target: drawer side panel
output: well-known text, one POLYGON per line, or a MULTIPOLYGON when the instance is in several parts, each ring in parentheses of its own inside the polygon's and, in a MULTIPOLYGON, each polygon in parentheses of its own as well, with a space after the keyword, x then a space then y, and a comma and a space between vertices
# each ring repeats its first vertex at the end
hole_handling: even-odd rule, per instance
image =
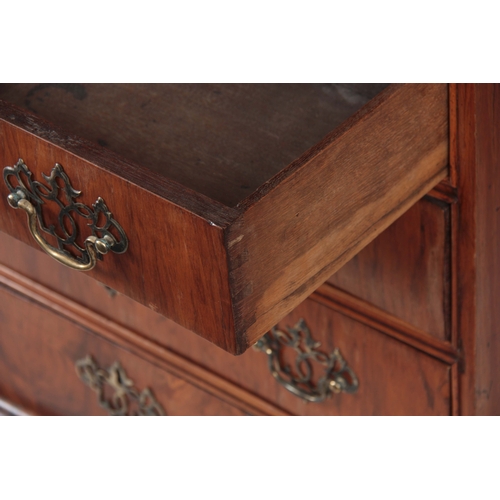
POLYGON ((228 228, 226 239, 230 254, 230 275, 234 296, 236 331, 246 331, 249 345, 253 344, 261 335, 295 307, 323 282, 407 210, 447 174, 448 152, 448 96, 447 85, 394 85, 372 101, 319 145, 311 150, 295 165, 267 185, 263 196, 248 207, 238 222, 228 228))

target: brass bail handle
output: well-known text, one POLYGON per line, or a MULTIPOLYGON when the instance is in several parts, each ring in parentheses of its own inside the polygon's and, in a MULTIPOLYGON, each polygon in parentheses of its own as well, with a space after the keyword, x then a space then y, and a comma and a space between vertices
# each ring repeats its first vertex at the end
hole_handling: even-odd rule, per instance
POLYGON ((338 348, 329 354, 319 350, 321 344, 313 339, 310 331, 305 321, 301 318, 294 327, 283 330, 275 327, 265 335, 254 345, 254 349, 265 353, 268 357, 268 366, 272 376, 287 390, 296 396, 307 402, 319 403, 323 402, 334 394, 344 393, 353 394, 357 392, 359 385, 358 378, 341 354, 338 348), (295 362, 290 364, 283 364, 282 353, 286 347, 295 351, 295 362), (323 368, 323 374, 317 382, 313 382, 313 363, 323 368))
POLYGON ((15 209, 21 208, 27 214, 29 231, 41 248, 58 262, 74 270, 91 271, 104 254, 111 252, 118 254, 126 252, 129 244, 127 235, 100 196, 91 207, 75 200, 81 195, 81 191, 74 189, 69 178, 60 164, 56 163, 49 175, 41 174, 45 182, 35 180, 32 173, 21 158, 15 165, 4 167, 3 178, 10 192, 7 197, 9 205, 15 209), (60 209, 58 220, 59 231, 56 231, 56 226, 45 227, 41 207, 46 203, 56 203, 60 209), (82 247, 77 242, 77 224, 74 218, 74 213, 86 219, 91 235, 86 238, 82 247), (57 238, 58 248, 51 245, 42 237, 43 231, 57 238), (71 246, 78 252, 78 258, 62 249, 71 246), (68 221, 72 229, 69 234, 63 222, 68 221), (63 192, 64 196, 59 196, 63 192))
POLYGON ((94 268, 98 259, 97 254, 106 254, 115 242, 111 236, 106 235, 102 238, 98 238, 94 236, 87 237, 84 244, 88 257, 88 262, 83 263, 55 248, 46 242, 40 233, 38 227, 38 218, 36 210, 32 204, 26 197, 22 190, 19 189, 14 192, 9 194, 7 198, 10 206, 16 209, 20 208, 26 212, 28 219, 28 227, 33 237, 44 251, 46 253, 62 264, 73 269, 81 271, 88 271, 94 268))

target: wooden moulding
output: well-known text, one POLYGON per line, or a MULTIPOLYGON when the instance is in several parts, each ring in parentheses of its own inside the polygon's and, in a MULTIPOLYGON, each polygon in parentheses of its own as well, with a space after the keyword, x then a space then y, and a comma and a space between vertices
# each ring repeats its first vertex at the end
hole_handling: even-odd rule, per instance
MULTIPOLYGON (((106 318, 92 310, 0 264, 0 292, 7 289, 12 294, 45 308, 59 317, 67 320, 95 334, 176 376, 209 393, 230 405, 250 414, 261 415, 289 415, 286 411, 248 391, 227 379, 162 346, 134 331, 106 318)), ((0 397, 0 415, 2 410, 11 414, 28 414, 27 409, 14 406, 0 397)))
MULTIPOLYGON (((13 165, 21 156, 38 180, 57 163, 62 164, 74 187, 83 191, 82 202, 90 205, 100 195, 128 234, 130 245, 126 254, 106 256, 89 275, 166 316, 233 354, 241 354, 331 275, 448 174, 448 93, 446 85, 391 85, 344 123, 235 207, 231 208, 127 160, 104 148, 74 136, 10 104, 0 102, 0 159, 3 165, 13 165)), ((0 191, 0 230, 36 247, 29 234, 24 213, 10 209, 6 202, 7 189, 3 182, 0 191)), ((47 205, 47 218, 55 215, 47 205)))

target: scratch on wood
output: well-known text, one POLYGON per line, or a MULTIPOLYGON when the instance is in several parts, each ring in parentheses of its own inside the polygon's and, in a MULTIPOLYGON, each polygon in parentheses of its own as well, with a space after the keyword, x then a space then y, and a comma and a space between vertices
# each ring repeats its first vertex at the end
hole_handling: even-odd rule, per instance
POLYGON ((243 239, 244 235, 240 235, 240 236, 234 239, 228 243, 228 248, 230 248, 235 244, 239 242, 243 239))

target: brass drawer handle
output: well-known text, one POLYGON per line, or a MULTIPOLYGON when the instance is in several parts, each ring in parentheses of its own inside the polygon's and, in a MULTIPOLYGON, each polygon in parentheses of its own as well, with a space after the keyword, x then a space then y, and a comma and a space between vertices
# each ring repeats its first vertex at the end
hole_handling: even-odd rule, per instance
POLYGON ((74 200, 82 193, 73 188, 61 165, 56 164, 52 170, 50 176, 43 175, 49 186, 32 180, 32 173, 25 164, 23 160, 19 159, 15 167, 4 167, 4 180, 10 191, 7 198, 10 206, 16 209, 20 208, 26 212, 28 219, 28 227, 33 237, 46 253, 62 264, 76 270, 88 271, 94 268, 101 256, 111 251, 115 253, 124 253, 128 247, 128 240, 121 226, 112 218, 112 214, 100 197, 91 208, 74 200), (46 227, 43 222, 41 207, 47 201, 52 201, 57 203, 61 209, 58 218, 59 227, 57 232, 53 225, 46 227), (84 247, 79 246, 76 241, 78 235, 77 227, 73 217, 73 212, 91 222, 88 224, 93 234, 84 240, 84 247), (56 238, 59 248, 54 247, 47 243, 40 232, 39 228, 56 238), (63 246, 71 246, 77 249, 81 256, 75 257, 65 250, 63 246), (60 188, 56 179, 61 179, 64 184, 63 192, 66 204, 60 200, 60 188), (115 233, 119 235, 118 239, 111 233, 110 229, 114 229, 115 233), (18 182, 11 184, 11 177, 15 178, 18 182), (70 227, 69 232, 65 223, 70 227))
POLYGON ((84 358, 77 361, 75 365, 77 373, 81 380, 93 390, 97 393, 99 405, 106 410, 113 416, 135 415, 142 416, 161 416, 165 415, 165 411, 155 398, 151 390, 148 387, 140 392, 133 387, 133 382, 127 377, 126 373, 119 362, 115 362, 107 371, 99 367, 89 354, 84 358), (105 393, 106 385, 110 387, 113 392, 111 396, 107 399, 105 393))
POLYGON ((289 391, 304 400, 310 402, 323 402, 334 393, 355 393, 358 389, 359 383, 355 374, 337 348, 329 355, 318 350, 320 343, 313 340, 309 329, 304 320, 300 319, 294 327, 283 331, 275 327, 265 335, 254 345, 254 349, 265 353, 268 357, 269 368, 273 377, 284 387, 289 391), (282 360, 283 350, 287 347, 292 348, 296 353, 293 371, 289 364, 284 364, 282 360), (324 367, 324 375, 320 377, 317 383, 313 383, 313 360, 324 367))

